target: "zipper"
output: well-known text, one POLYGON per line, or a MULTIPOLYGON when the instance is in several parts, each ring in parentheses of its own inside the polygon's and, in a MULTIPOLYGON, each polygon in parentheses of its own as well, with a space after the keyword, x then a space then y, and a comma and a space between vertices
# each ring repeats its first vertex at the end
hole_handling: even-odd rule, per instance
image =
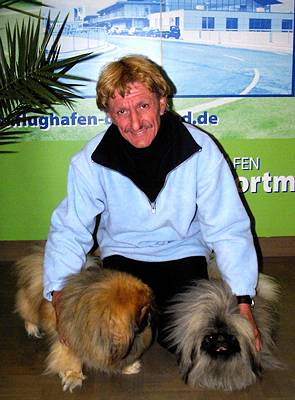
POLYGON ((156 212, 156 201, 152 202, 150 202, 151 210, 152 214, 155 214, 156 212))
POLYGON ((144 194, 147 198, 149 202, 151 209, 152 214, 156 214, 157 202, 157 200, 159 196, 164 189, 166 185, 168 178, 168 177, 173 170, 171 170, 166 176, 164 183, 156 198, 153 202, 150 201, 148 197, 147 197, 144 192, 144 194))
MULTIPOLYGON (((162 187, 155 200, 156 201, 151 202, 145 194, 144 192, 144 194, 147 198, 151 207, 151 210, 152 214, 156 214, 156 207, 157 199, 161 193, 164 189, 168 180, 170 174, 176 170, 178 168, 185 162, 195 155, 195 153, 190 156, 190 157, 185 160, 180 164, 175 167, 171 170, 169 172, 166 176, 165 179, 164 183, 162 187)), ((202 150, 200 149, 197 151, 199 152, 202 150)), ((141 190, 140 188, 139 190, 141 190)))
MULTIPOLYGON (((141 190, 129 176, 125 175, 121 172, 117 170, 110 167, 104 167, 106 168, 114 171, 118 173, 128 179, 144 194, 148 201, 150 205, 152 214, 156 214, 156 208, 157 199, 165 187, 170 174, 176 170, 178 168, 184 163, 195 155, 195 153, 192 154, 192 155, 185 160, 180 164, 179 164, 171 170, 169 172, 166 176, 165 179, 164 183, 162 187, 155 200, 156 201, 151 202, 147 195, 141 190)), ((198 152, 199 152, 203 149, 199 149, 198 152)), ((91 160, 94 162, 96 161, 91 160)))

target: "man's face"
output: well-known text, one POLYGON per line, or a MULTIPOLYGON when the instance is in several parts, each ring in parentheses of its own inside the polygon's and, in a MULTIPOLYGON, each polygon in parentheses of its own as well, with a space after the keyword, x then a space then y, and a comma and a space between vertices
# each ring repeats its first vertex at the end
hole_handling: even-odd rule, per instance
POLYGON ((142 83, 136 82, 129 85, 128 90, 123 98, 118 92, 115 92, 114 98, 110 98, 108 104, 109 108, 108 115, 112 121, 118 128, 122 136, 132 145, 137 148, 144 148, 149 146, 156 136, 160 126, 160 116, 165 112, 166 106, 166 97, 159 97, 154 93, 149 90, 142 83))

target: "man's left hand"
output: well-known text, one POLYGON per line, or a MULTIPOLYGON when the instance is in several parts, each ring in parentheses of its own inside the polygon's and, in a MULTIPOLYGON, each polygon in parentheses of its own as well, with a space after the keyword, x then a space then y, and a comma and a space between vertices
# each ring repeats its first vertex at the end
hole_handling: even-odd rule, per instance
POLYGON ((255 320, 253 316, 252 309, 250 304, 242 303, 239 305, 240 314, 247 318, 251 325, 254 333, 255 341, 255 346, 257 351, 261 351, 262 347, 262 342, 261 335, 258 328, 257 327, 255 320))

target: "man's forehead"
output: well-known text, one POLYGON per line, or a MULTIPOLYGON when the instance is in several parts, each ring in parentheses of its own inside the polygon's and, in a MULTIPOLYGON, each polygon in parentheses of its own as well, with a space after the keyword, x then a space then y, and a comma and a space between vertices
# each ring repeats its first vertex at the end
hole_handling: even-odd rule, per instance
POLYGON ((109 99, 109 106, 120 105, 124 106, 122 105, 129 103, 129 101, 135 101, 136 103, 140 103, 146 101, 155 100, 156 94, 141 84, 142 85, 130 85, 128 89, 124 94, 124 96, 121 95, 118 90, 115 91, 113 96, 109 99))
POLYGON ((152 95, 152 92, 143 84, 139 82, 134 82, 136 83, 129 83, 125 90, 122 97, 122 93, 120 93, 117 89, 115 90, 113 98, 124 98, 132 96, 141 95, 148 95, 148 96, 152 95))

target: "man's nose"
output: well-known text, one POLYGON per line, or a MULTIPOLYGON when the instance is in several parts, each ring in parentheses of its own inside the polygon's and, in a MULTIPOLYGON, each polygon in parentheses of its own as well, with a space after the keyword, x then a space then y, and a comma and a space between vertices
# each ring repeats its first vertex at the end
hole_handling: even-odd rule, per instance
POLYGON ((130 114, 130 121, 132 130, 136 131, 140 129, 141 127, 140 115, 139 114, 136 110, 132 110, 130 114))

